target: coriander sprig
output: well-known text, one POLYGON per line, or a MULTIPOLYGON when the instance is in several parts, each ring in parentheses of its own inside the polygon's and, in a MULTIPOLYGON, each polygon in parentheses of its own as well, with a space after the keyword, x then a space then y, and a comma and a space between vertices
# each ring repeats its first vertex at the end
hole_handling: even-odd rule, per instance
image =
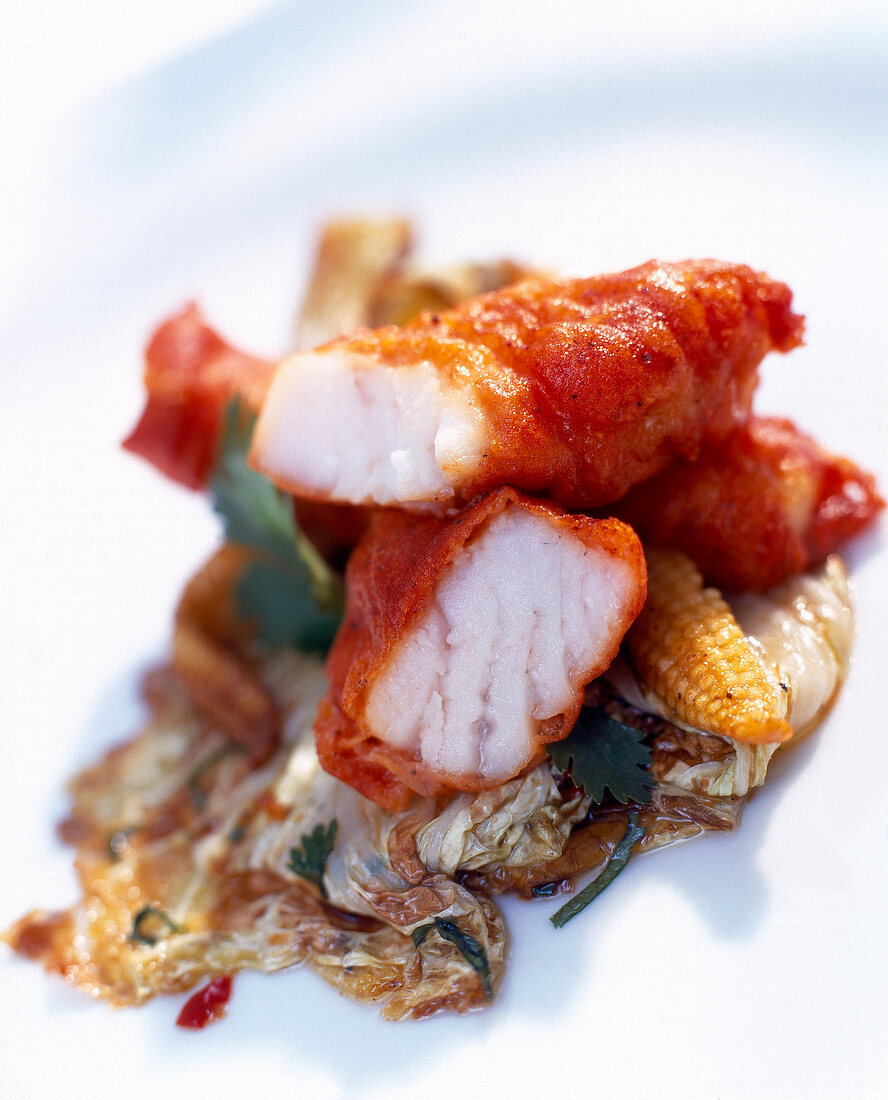
POLYGON ((598 708, 584 707, 569 737, 546 746, 549 756, 559 771, 569 771, 572 781, 599 805, 603 800, 606 787, 616 800, 624 804, 631 802, 645 805, 651 802, 650 789, 656 785, 650 773, 651 751, 644 743, 641 732, 612 718, 598 708))
POLYGON ((302 834, 301 845, 290 849, 289 868, 296 874, 317 886, 322 896, 327 897, 323 881, 323 877, 328 857, 332 853, 339 822, 334 818, 326 826, 317 824, 310 834, 302 834))
POLYGON ((223 520, 228 541, 256 550, 256 557, 247 567, 236 589, 237 609, 242 618, 256 622, 260 639, 272 646, 293 645, 306 650, 328 649, 343 613, 344 591, 340 577, 332 571, 296 523, 291 499, 277 489, 265 476, 249 468, 246 459, 255 418, 244 414, 237 399, 226 410, 218 459, 211 487, 214 507, 223 520))

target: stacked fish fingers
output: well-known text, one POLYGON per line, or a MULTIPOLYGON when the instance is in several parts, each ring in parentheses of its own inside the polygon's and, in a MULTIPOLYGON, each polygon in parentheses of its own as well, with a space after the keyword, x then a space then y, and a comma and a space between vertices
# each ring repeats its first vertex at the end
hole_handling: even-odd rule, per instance
POLYGON ((300 345, 367 319, 399 323, 358 329, 275 364, 233 350, 191 308, 162 327, 149 348, 149 407, 128 444, 183 480, 206 478, 207 450, 182 439, 182 420, 214 422, 203 436, 218 434, 221 407, 235 393, 258 417, 251 448, 251 463, 289 494, 317 542, 341 561, 358 543, 346 572, 348 608, 326 668, 331 685, 315 730, 325 768, 389 808, 404 806, 410 795, 490 789, 540 762, 546 743, 567 736, 587 683, 609 667, 650 586, 647 607, 629 635, 620 674, 626 693, 683 727, 742 741, 775 745, 792 735, 775 677, 724 604, 736 648, 707 644, 707 665, 695 661, 718 591, 764 590, 810 568, 868 525, 882 504, 872 479, 846 459, 832 456, 788 421, 757 417, 752 408, 760 361, 770 351, 787 352, 802 342, 803 323, 787 286, 747 267, 714 261, 652 262, 616 275, 559 281, 533 276, 461 302, 460 297, 521 269, 466 268, 447 285, 427 279, 398 284, 392 273, 408 245, 405 225, 397 222, 374 234, 348 223, 328 231, 300 327, 300 345), (666 631, 674 660, 713 680, 662 700, 662 668, 641 656, 662 647, 666 631), (688 717, 689 698, 703 698, 713 683, 737 696, 732 707, 688 717), (745 705, 772 698, 752 726, 738 716, 745 705), (590 509, 609 525, 604 553, 587 514, 590 509), (693 568, 702 572, 675 590, 675 570, 693 568), (187 412, 163 419, 172 394, 187 412), (431 308, 411 317, 404 303, 424 304, 431 308), (650 582, 638 534, 653 564, 650 582), (351 255, 354 271, 335 270, 351 255))
MULTIPOLYGON (((759 362, 769 350, 787 351, 801 343, 803 319, 792 311, 789 288, 747 267, 708 260, 650 264, 615 275, 559 282, 535 278, 395 327, 358 331, 283 362, 270 385, 252 442, 252 463, 288 492, 322 501, 397 509, 397 515, 371 527, 348 569, 349 613, 327 664, 331 687, 316 729, 323 766, 389 807, 402 806, 409 794, 490 788, 537 762, 543 744, 567 735, 585 684, 609 666, 639 606, 646 575, 635 545, 622 536, 622 567, 636 578, 631 591, 614 584, 600 557, 571 546, 560 523, 515 547, 519 489, 559 506, 621 516, 654 545, 697 551, 708 578, 738 589, 768 587, 824 558, 840 541, 865 526, 881 505, 871 480, 845 460, 832 457, 788 423, 756 419, 751 412, 759 362), (540 680, 564 681, 563 673, 535 663, 536 647, 575 654, 570 705, 565 692, 555 708, 541 704, 540 680), (513 494, 508 512, 463 539, 455 533, 505 492, 513 494), (405 562, 403 542, 427 538, 448 550, 405 562), (575 639, 606 634, 599 661, 588 660, 575 639), (540 575, 555 578, 541 598, 540 575), (454 596, 461 583, 473 598, 454 596)), ((680 726, 746 742, 776 744, 790 737, 784 693, 722 600, 721 641, 696 662, 701 632, 714 628, 716 591, 697 598, 655 559, 648 606, 629 636, 629 656, 641 697, 654 698, 665 673, 654 659, 668 623, 673 672, 685 659, 690 679, 664 712, 680 726)))
POLYGON ((747 267, 708 260, 647 264, 615 275, 556 281, 504 261, 429 273, 409 268, 410 226, 398 219, 327 226, 294 340, 300 351, 279 363, 237 350, 190 306, 160 326, 147 348, 145 411, 125 445, 184 486, 212 490, 227 540, 186 587, 176 613, 170 664, 146 679, 150 718, 144 732, 75 779, 63 837, 76 845, 83 899, 66 912, 28 914, 3 938, 93 995, 124 1005, 249 967, 270 971, 304 961, 343 993, 397 1018, 480 1008, 494 996, 504 973, 507 934, 494 894, 553 895, 582 873, 620 869, 628 854, 737 824, 745 796, 763 782, 774 751, 813 730, 834 701, 847 671, 853 628, 847 572, 834 551, 871 525, 883 504, 871 477, 783 420, 758 416, 752 406, 762 357, 800 345, 804 327, 787 286, 747 267), (344 567, 345 609, 324 666, 306 650, 327 646, 338 621, 344 567), (609 774, 605 751, 628 752, 630 769, 609 774))
POLYGON ((256 467, 296 495, 361 503, 434 508, 468 501, 503 484, 546 495, 574 510, 609 504, 680 456, 695 458, 703 444, 722 440, 747 419, 760 361, 769 350, 788 351, 801 341, 802 319, 790 310, 791 294, 785 286, 741 266, 708 262, 646 265, 618 275, 561 282, 533 280, 486 295, 442 313, 425 313, 409 325, 355 333, 283 362, 273 381, 255 434, 252 456, 256 467))

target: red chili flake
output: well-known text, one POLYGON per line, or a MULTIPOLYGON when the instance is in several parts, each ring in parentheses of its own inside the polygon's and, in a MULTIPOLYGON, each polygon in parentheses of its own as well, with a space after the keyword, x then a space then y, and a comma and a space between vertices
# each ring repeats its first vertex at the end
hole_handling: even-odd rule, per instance
POLYGON ((202 1029, 208 1024, 225 1016, 228 1001, 231 995, 232 981, 231 976, 221 976, 214 979, 207 985, 192 995, 184 1005, 176 1021, 178 1027, 190 1029, 202 1029))

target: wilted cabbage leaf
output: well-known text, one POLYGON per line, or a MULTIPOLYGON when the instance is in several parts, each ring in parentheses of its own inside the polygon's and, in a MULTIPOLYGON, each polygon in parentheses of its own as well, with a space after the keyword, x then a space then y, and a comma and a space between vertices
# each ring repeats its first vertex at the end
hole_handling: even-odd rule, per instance
MULTIPOLYGON (((502 980, 507 941, 502 915, 491 897, 505 891, 548 895, 607 864, 636 815, 642 851, 738 823, 743 793, 762 778, 770 746, 738 746, 723 738, 679 728, 661 717, 642 713, 600 680, 589 688, 588 702, 637 730, 651 750, 651 804, 597 805, 545 764, 488 792, 456 795, 443 805, 417 797, 403 813, 391 814, 319 769, 310 727, 325 685, 318 662, 291 649, 251 659, 283 719, 283 743, 264 764, 233 746, 228 732, 208 718, 171 669, 158 670, 145 680, 151 718, 142 733, 72 781, 72 812, 60 831, 75 847, 83 900, 63 913, 33 912, 5 934, 13 948, 64 975, 69 982, 116 1004, 138 1003, 159 992, 182 992, 210 977, 246 968, 270 971, 304 962, 348 997, 377 1004, 386 1018, 420 1017, 443 1010, 466 1011, 488 1004, 502 980)), ((812 605, 830 625, 822 634, 836 654, 833 690, 842 673, 844 590, 829 568, 823 579, 774 597, 770 622, 786 648, 798 622, 817 625, 812 605)), ((803 679, 791 680, 799 713, 810 714, 803 679)), ((763 648, 770 634, 760 625, 763 648)))

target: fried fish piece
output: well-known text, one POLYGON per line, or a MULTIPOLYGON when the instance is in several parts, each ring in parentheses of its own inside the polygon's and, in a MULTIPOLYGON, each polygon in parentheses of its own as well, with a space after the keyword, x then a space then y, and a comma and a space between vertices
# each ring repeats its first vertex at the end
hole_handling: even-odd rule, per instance
POLYGON ((754 417, 721 444, 707 448, 695 462, 678 460, 656 477, 635 488, 613 510, 635 528, 646 545, 679 549, 691 556, 710 584, 729 591, 765 590, 825 560, 845 542, 868 528, 884 505, 872 477, 848 459, 831 454, 787 419, 754 417))
POLYGON ((484 497, 452 519, 391 510, 378 514, 351 558, 346 572, 347 614, 326 663, 331 690, 321 706, 315 729, 320 760, 325 769, 391 810, 405 807, 412 791, 432 796, 450 789, 478 791, 501 784, 543 758, 545 743, 567 736, 582 705, 584 686, 609 665, 627 628, 641 608, 646 588, 642 547, 629 527, 615 520, 593 520, 505 488, 484 497))
POLYGON ((426 312, 408 325, 355 333, 286 360, 277 371, 260 416, 250 457, 255 467, 295 495, 362 504, 408 505, 441 510, 503 485, 550 495, 569 508, 591 508, 619 499, 630 487, 662 470, 676 455, 694 459, 704 443, 720 441, 747 418, 760 360, 770 350, 788 351, 801 342, 803 319, 792 312, 788 287, 742 266, 710 261, 652 262, 619 274, 567 281, 529 280, 439 313, 426 312))
MULTIPOLYGON (((413 248, 413 230, 407 221, 396 218, 334 220, 324 225, 294 335, 294 348, 307 349, 361 326, 406 323, 423 309, 446 309, 466 299, 529 276, 532 271, 506 259, 488 264, 467 264, 434 273, 408 264, 413 248)), ((199 307, 193 302, 160 324, 147 345, 144 381, 148 399, 137 424, 122 446, 148 461, 168 477, 191 489, 205 489, 213 468, 226 405, 236 396, 247 413, 257 414, 279 361, 252 355, 233 346, 207 323, 199 307)), ((341 518, 333 515, 334 527, 341 518)))
POLYGON ((146 348, 144 382, 148 397, 139 421, 123 443, 123 448, 147 460, 167 476, 190 489, 205 488, 213 468, 226 405, 237 396, 248 410, 258 411, 277 365, 274 361, 257 357, 235 348, 207 324, 198 306, 193 302, 158 327, 146 348))

